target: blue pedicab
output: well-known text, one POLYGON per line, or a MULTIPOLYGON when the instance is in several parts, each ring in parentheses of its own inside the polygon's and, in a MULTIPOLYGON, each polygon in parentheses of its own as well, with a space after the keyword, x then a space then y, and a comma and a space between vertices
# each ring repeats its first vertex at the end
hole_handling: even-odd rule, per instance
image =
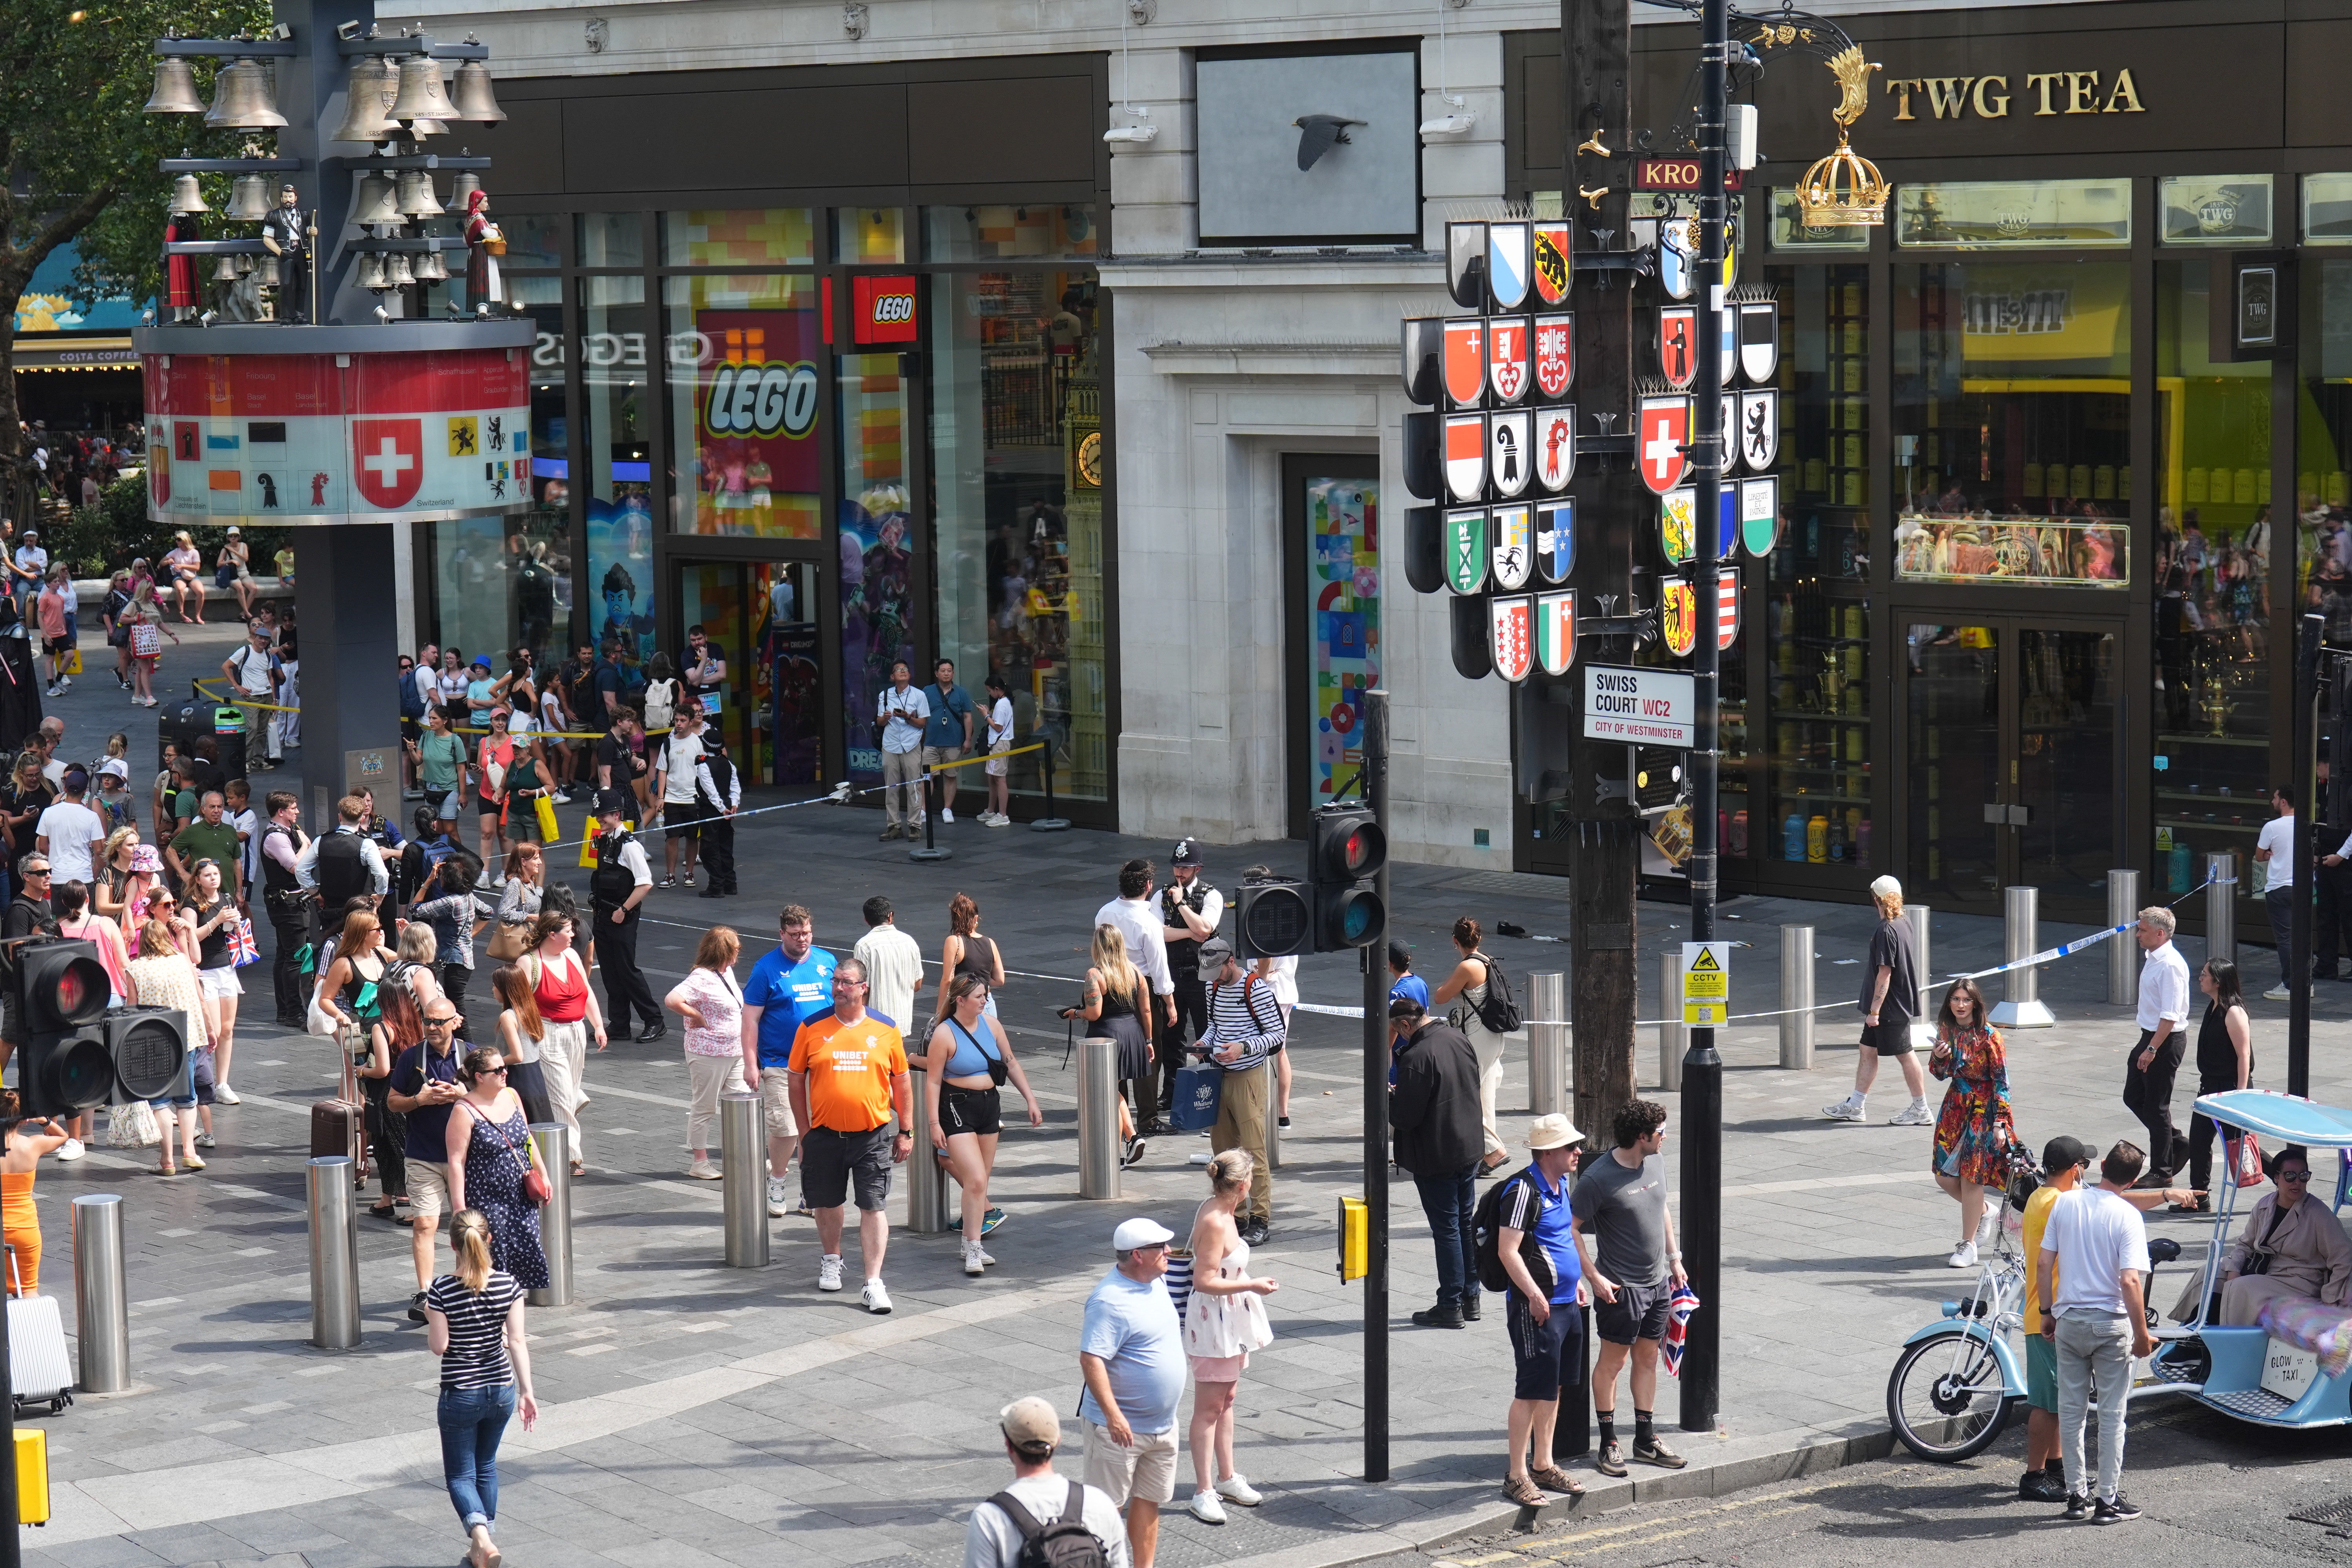
MULTIPOLYGON (((2005 1226, 1970 1298, 1943 1303, 1943 1316, 1906 1340, 1889 1382, 1886 1408, 1896 1437, 1922 1458, 1954 1463, 1979 1454, 1998 1438, 2025 1393, 2021 1351, 2011 1339, 2020 1330, 2028 1265, 2005 1226)), ((2160 1343, 2134 1394, 2180 1394, 2236 1418, 2289 1429, 2352 1422, 2352 1371, 2328 1373, 2315 1349, 2275 1338, 2263 1327, 2224 1327, 2208 1323, 2240 1194, 2232 1162, 2224 1158, 2214 1206, 2212 1241, 2203 1268, 2196 1321, 2179 1328, 2160 1325, 2153 1270, 2145 1294, 2151 1326, 2160 1343)), ((2332 1206, 2339 1215, 2352 1197, 2352 1112, 2261 1089, 2201 1096, 2193 1107, 2229 1133, 2252 1132, 2273 1148, 2290 1144, 2339 1154, 2332 1206)), ((2152 1237, 2148 1252, 2155 1267, 2179 1259, 2180 1245, 2170 1237, 2152 1237)), ((2021 1209, 2033 1180, 2021 1171, 2007 1185, 2004 1206, 2021 1209)))

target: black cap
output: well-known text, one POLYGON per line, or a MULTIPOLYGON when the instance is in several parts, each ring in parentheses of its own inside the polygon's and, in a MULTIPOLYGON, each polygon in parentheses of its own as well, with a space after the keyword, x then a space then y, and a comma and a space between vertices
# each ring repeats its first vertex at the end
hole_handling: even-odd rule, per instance
POLYGON ((627 817, 632 808, 633 797, 629 792, 619 789, 609 789, 599 795, 596 804, 599 816, 614 816, 627 817))
POLYGON ((1203 863, 1200 846, 1195 839, 1188 837, 1177 842, 1171 853, 1171 867, 1199 867, 1203 863))
POLYGON ((2046 1175, 2092 1163, 2095 1157, 2090 1148, 2080 1140, 2070 1136, 2062 1135, 2050 1140, 2045 1145, 2042 1155, 2042 1167, 2046 1175))

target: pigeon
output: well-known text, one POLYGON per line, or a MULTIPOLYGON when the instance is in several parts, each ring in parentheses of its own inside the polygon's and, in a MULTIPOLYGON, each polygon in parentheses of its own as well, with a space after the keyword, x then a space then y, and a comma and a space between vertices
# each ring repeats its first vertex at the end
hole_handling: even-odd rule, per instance
POLYGON ((1309 170, 1335 144, 1352 144, 1345 128, 1364 124, 1368 122, 1333 115, 1311 114, 1294 121, 1293 124, 1302 132, 1297 155, 1297 166, 1302 172, 1309 170))

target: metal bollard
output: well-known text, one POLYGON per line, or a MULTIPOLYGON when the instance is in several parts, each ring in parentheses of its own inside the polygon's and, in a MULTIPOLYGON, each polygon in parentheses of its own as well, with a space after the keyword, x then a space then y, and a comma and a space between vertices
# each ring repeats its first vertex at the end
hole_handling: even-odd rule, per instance
POLYGON ((531 1307, 561 1307, 572 1303, 571 1172, 567 1128, 561 1122, 530 1123, 529 1131, 538 1159, 548 1174, 551 1190, 551 1199, 541 1210, 541 1238, 551 1283, 546 1289, 527 1291, 526 1301, 531 1307))
POLYGON ((770 1261, 770 1237, 764 1194, 767 1171, 765 1108, 761 1096, 755 1092, 722 1094, 719 1104, 725 1265, 730 1268, 764 1268, 770 1261))
POLYGON ((1118 1130, 1118 1040, 1107 1037, 1087 1037, 1078 1041, 1079 1194, 1084 1199, 1118 1199, 1123 1147, 1118 1130))
POLYGON ((1681 1089, 1683 1063, 1688 1045, 1688 1032, 1682 1022, 1683 1002, 1681 960, 1678 947, 1670 945, 1660 953, 1659 1085, 1662 1093, 1676 1093, 1681 1089))
POLYGON ((78 1310, 79 1387, 86 1393, 107 1394, 124 1392, 131 1383, 121 1198, 112 1194, 75 1197, 71 1209, 78 1310))
POLYGON ((2207 956, 2235 962, 2237 958, 2235 927, 2238 867, 2235 851, 2220 851, 2207 855, 2207 956))
POLYGON ((1904 913, 1910 929, 1915 953, 1915 961, 1920 983, 1917 995, 1915 999, 1914 1017, 1924 1020, 1927 1016, 1926 1003, 1929 991, 1931 970, 1930 943, 1930 907, 1923 905, 1906 905, 1904 913))
MULTIPOLYGON (((1280 1114, 1279 1068, 1277 1058, 1270 1056, 1264 1065, 1265 1074, 1265 1102, 1263 1134, 1267 1168, 1273 1171, 1282 1169, 1280 1114)), ((1153 1092, 1147 1086, 1146 1094, 1153 1092)))
POLYGON ((1564 1114, 1570 1110, 1570 1069, 1564 975, 1559 972, 1531 973, 1528 977, 1526 1026, 1529 1045, 1528 1082, 1531 1115, 1564 1114))
MULTIPOLYGON (((2130 1006, 2137 1005, 2141 952, 2132 933, 2128 931, 2107 942, 2108 973, 2107 1000, 2111 1005, 2130 1006)), ((2111 927, 2135 924, 2139 906, 2139 874, 2137 870, 2119 868, 2108 872, 2107 921, 2111 927)))
POLYGON ((358 1286, 356 1202, 352 1159, 346 1154, 310 1158, 307 1169, 312 1330, 310 1343, 325 1350, 344 1350, 357 1347, 362 1335, 358 1286))
POLYGON ((1781 1068, 1805 1070, 1814 1066, 1815 1036, 1815 928, 1810 925, 1785 925, 1780 928, 1780 1062, 1781 1068))
MULTIPOLYGON (((2038 1000, 2038 971, 2030 967, 2007 971, 2002 976, 2004 999, 1991 1009, 1991 1022, 2008 1027, 2037 1028, 2053 1026, 2056 1021, 2051 1010, 2038 1000)), ((2011 887, 2004 889, 2004 962, 2014 963, 2038 952, 2038 888, 2011 887)))
POLYGON ((915 1126, 904 1129, 911 1137, 913 1148, 906 1167, 908 1197, 907 1228, 915 1234, 936 1235, 947 1228, 948 1174, 931 1139, 926 1096, 927 1068, 916 1068, 910 1070, 911 1100, 915 1126))

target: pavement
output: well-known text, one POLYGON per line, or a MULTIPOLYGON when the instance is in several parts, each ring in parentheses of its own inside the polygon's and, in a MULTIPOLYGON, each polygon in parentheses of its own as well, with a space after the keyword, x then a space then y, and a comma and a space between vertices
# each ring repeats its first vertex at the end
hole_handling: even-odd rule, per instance
MULTIPOLYGON (((536 1432, 509 1431, 499 1533, 511 1563, 919 1564, 960 1562, 963 1519, 1005 1476, 993 1413, 1010 1398, 1038 1393, 1073 1411, 1084 1294, 1109 1265, 1108 1233, 1119 1217, 1148 1213, 1181 1231, 1206 1184, 1191 1160, 1200 1138, 1157 1139, 1116 1203, 1076 1197, 1075 1068, 1052 1010, 1074 994, 1093 910, 1111 895, 1117 865, 1131 854, 1165 861, 1168 846, 1093 832, 1043 835, 960 822, 940 836, 954 858, 916 865, 880 843, 878 813, 821 805, 747 820, 738 834, 744 897, 695 900, 684 889, 656 892, 640 955, 658 988, 682 975, 704 927, 722 912, 745 936, 748 960, 772 942, 774 910, 798 901, 815 911, 818 942, 845 952, 862 931, 862 901, 884 892, 935 954, 956 891, 977 900, 1013 975, 1000 1009, 1039 1093, 1045 1126, 1008 1131, 992 1194, 1013 1218, 990 1238, 1001 1262, 968 1281, 948 1238, 894 1234, 887 1273, 898 1310, 871 1318, 851 1297, 818 1295, 812 1226, 772 1221, 773 1264, 758 1272, 723 1268, 717 1185, 684 1178, 683 1127, 688 1086, 676 1035, 654 1046, 618 1043, 591 1063, 585 1113, 594 1170, 574 1186, 573 1304, 530 1314, 542 1418, 536 1432)), ((1498 1498, 1510 1357, 1497 1313, 1469 1331, 1415 1331, 1405 1315, 1433 1294, 1432 1252, 1409 1182, 1393 1187, 1391 1480, 1368 1485, 1362 1466, 1361 1298, 1336 1278, 1332 1216, 1339 1195, 1360 1191, 1360 1025, 1300 1013, 1292 1127, 1276 1179, 1275 1236, 1257 1259, 1283 1283, 1269 1305, 1276 1334, 1241 1386, 1236 1449, 1265 1505, 1220 1528, 1166 1517, 1160 1561, 1310 1568, 1402 1554, 1492 1535, 1517 1524, 1570 1529, 1583 1515, 1689 1500, 1883 1458, 1885 1381, 1902 1341, 1966 1278, 1943 1266, 1958 1227, 1927 1173, 1929 1131, 1884 1125, 1902 1107, 1890 1068, 1864 1126, 1825 1123, 1815 1113, 1851 1083, 1853 1016, 1825 1013, 1816 1067, 1779 1068, 1772 1026, 1742 1025, 1720 1036, 1726 1066, 1723 1413, 1717 1430, 1675 1438, 1691 1469, 1604 1482, 1561 1523, 1529 1520, 1498 1498)), ((323 1353, 304 1343, 309 1329, 304 1173, 308 1107, 336 1076, 331 1052, 266 1017, 266 970, 250 971, 234 1078, 245 1103, 215 1111, 220 1148, 201 1177, 165 1184, 140 1173, 143 1160, 100 1150, 71 1165, 44 1163, 37 1193, 49 1243, 44 1285, 73 1324, 73 1273, 65 1205, 73 1195, 118 1191, 126 1198, 134 1390, 48 1417, 55 1521, 26 1532, 26 1562, 68 1564, 304 1563, 317 1568, 446 1563, 461 1539, 439 1483, 432 1411, 436 1365, 402 1314, 412 1289, 404 1231, 362 1222, 364 1341, 355 1352, 323 1353)), ((2137 1135, 2117 1099, 2129 1018, 2105 1003, 2100 948, 2044 972, 2058 1027, 2011 1035, 2011 1073, 2021 1132, 2035 1144, 2062 1131, 2103 1142, 2137 1135)), ((1395 923, 1433 979, 1461 913, 1565 933, 1564 886, 1554 879, 1441 868, 1397 867, 1395 923)), ((1726 905, 1724 932, 1753 946, 1734 950, 1735 1013, 1776 1006, 1778 925, 1815 925, 1823 998, 1858 987, 1866 909, 1743 898, 1726 905)), ((69 751, 128 728, 151 757, 152 717, 127 706, 102 670, 55 706, 68 717, 69 751)), ((2352 987, 2322 987, 2314 1050, 2315 1092, 2352 1100, 2352 987)), ((1939 915, 1932 953, 1938 972, 1999 961, 1997 921, 1939 915)), ((1299 975, 1306 1002, 1349 1005, 1361 997, 1356 964, 1344 956, 1308 957, 1299 975)), ((2279 1087, 2284 1074, 2284 1005, 2255 1002, 2257 1085, 2279 1087)), ((1563 945, 1499 939, 1493 950, 1514 975, 1565 967, 1563 945)), ((1294 845, 1218 848, 1211 879, 1230 888, 1249 862, 1297 863, 1294 845)), ((1652 943, 1681 941, 1687 911, 1647 902, 1638 911, 1645 979, 1652 943)), ((1525 1052, 1507 1055, 1503 1120, 1515 1137, 1527 1110, 1525 1052)), ((2206 1227, 2157 1220, 2201 1258, 2206 1227)), ((1654 1031, 1642 1030, 1640 1079, 1656 1081, 1654 1031)), ((2265 953, 2248 955, 2250 977, 2270 979, 2265 953)))

